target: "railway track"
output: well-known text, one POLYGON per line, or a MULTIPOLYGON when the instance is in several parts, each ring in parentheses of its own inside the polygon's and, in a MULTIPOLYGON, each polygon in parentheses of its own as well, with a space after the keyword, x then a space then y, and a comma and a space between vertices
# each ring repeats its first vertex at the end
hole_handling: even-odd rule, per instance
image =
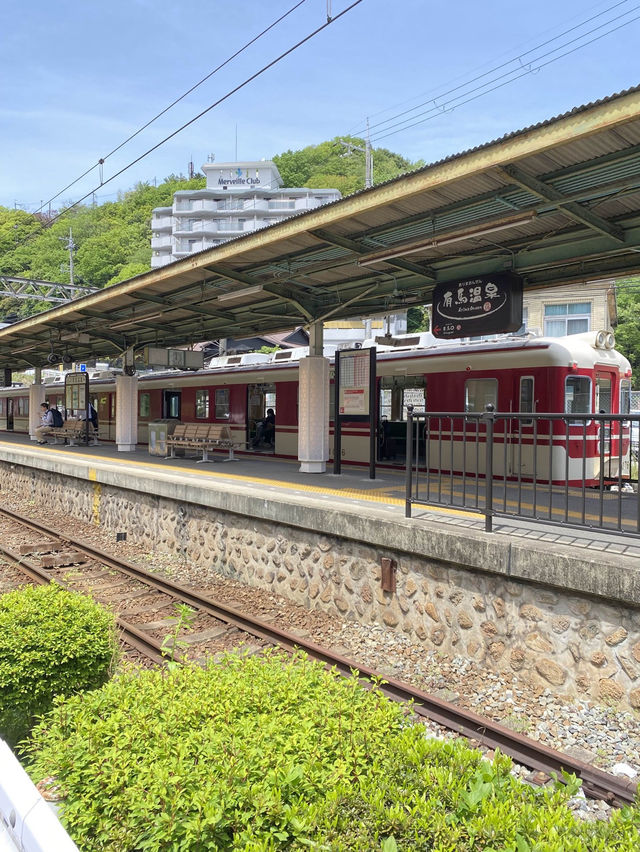
POLYGON ((629 780, 613 776, 588 764, 543 745, 492 720, 438 698, 400 681, 387 677, 292 633, 199 594, 194 589, 159 577, 131 563, 119 559, 85 542, 73 539, 49 527, 0 507, 0 517, 29 530, 34 540, 12 548, 0 543, 0 553, 33 581, 43 583, 53 580, 74 589, 66 579, 70 574, 89 577, 93 587, 89 589, 96 599, 120 606, 142 620, 143 628, 126 618, 117 619, 125 644, 156 663, 163 662, 162 641, 149 633, 168 628, 170 619, 162 618, 149 622, 149 614, 156 615, 172 610, 178 602, 193 609, 201 621, 194 634, 185 634, 181 639, 190 639, 191 658, 229 649, 228 640, 236 641, 246 635, 252 638, 243 648, 255 651, 270 644, 290 650, 298 647, 348 677, 355 668, 367 680, 383 680, 383 692, 396 701, 413 702, 413 712, 487 749, 498 749, 529 769, 562 779, 562 772, 569 772, 580 778, 585 795, 617 807, 634 803, 637 785, 629 780))

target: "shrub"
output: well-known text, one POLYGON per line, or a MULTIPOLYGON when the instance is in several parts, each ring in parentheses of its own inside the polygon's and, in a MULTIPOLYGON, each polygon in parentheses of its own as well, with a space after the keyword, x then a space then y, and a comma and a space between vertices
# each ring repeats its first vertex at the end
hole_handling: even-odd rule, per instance
POLYGON ((101 686, 107 679, 116 658, 118 646, 113 615, 88 597, 66 591, 56 584, 44 586, 26 587, 0 596, 0 736, 14 746, 28 734, 36 718, 51 709, 55 695, 68 695, 101 686))
POLYGON ((364 852, 497 852, 502 849, 517 852, 637 852, 640 841, 638 809, 624 809, 608 823, 583 824, 575 820, 566 803, 579 784, 571 779, 568 788, 536 789, 520 784, 511 774, 511 760, 498 753, 490 764, 463 743, 427 740, 423 726, 409 724, 404 710, 386 699, 377 688, 365 691, 355 679, 339 679, 302 655, 292 659, 273 654, 262 657, 227 657, 219 666, 122 674, 98 691, 58 702, 51 716, 35 729, 29 749, 34 758, 30 771, 35 782, 52 775, 66 797, 61 804, 61 818, 83 852, 110 849, 126 852, 233 850, 272 852, 277 849, 364 852))

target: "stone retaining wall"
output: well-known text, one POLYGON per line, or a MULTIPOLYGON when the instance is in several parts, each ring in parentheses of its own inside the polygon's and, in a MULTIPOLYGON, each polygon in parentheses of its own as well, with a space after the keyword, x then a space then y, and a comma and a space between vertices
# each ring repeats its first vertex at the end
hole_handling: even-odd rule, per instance
POLYGON ((640 611, 637 607, 507 577, 493 572, 467 568, 389 548, 383 549, 337 535, 318 534, 283 522, 259 520, 235 513, 20 466, 0 463, 0 473, 40 504, 116 531, 127 530, 129 540, 151 550, 177 554, 196 566, 202 566, 254 586, 269 589, 293 601, 364 623, 379 623, 406 634, 429 649, 468 657, 495 671, 516 671, 564 696, 573 694, 640 710, 640 611), (397 559, 396 592, 381 590, 381 557, 397 559))

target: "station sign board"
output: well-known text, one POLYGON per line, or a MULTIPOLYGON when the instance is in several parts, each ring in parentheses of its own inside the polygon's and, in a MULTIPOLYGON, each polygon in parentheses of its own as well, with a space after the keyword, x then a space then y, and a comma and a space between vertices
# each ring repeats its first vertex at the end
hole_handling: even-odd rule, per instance
POLYGON ((202 351, 198 351, 178 349, 166 349, 151 347, 146 347, 143 351, 143 360, 146 366, 161 367, 172 367, 180 369, 195 370, 202 369, 204 365, 204 355, 202 351))
POLYGON ((504 272, 487 275, 479 275, 469 279, 440 283, 434 288, 432 302, 432 332, 436 338, 450 339, 518 331, 522 324, 523 282, 521 277, 513 273, 504 272))

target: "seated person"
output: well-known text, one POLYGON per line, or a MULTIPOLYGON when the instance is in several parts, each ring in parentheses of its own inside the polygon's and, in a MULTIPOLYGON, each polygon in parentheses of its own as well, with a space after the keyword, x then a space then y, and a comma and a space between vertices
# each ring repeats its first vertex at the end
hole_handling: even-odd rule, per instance
MULTIPOLYGON (((90 402, 89 407, 89 416, 88 418, 92 425, 95 431, 98 431, 98 422, 97 413, 93 405, 90 402)), ((84 409, 77 412, 76 419, 84 421, 87 417, 87 413, 84 409)))
POLYGON ((39 444, 46 444, 45 435, 49 433, 54 424, 54 416, 47 402, 43 402, 41 405, 41 425, 35 429, 35 435, 39 444))
POLYGON ((266 417, 258 423, 255 437, 252 443, 254 448, 263 442, 266 444, 271 445, 273 442, 275 434, 275 414, 273 409, 269 408, 267 411, 266 417))

